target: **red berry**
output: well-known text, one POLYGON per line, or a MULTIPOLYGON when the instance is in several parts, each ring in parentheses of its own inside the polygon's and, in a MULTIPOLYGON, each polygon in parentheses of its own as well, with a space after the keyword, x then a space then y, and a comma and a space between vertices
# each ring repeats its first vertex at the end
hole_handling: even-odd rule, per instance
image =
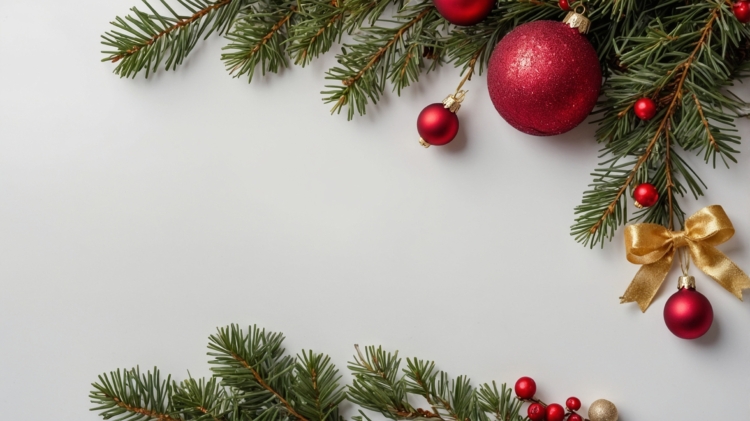
POLYGON ((545 419, 545 409, 543 405, 539 403, 532 403, 528 408, 527 414, 529 419, 532 421, 541 421, 545 419))
POLYGON ((565 11, 570 11, 571 9, 568 0, 558 0, 558 4, 561 9, 565 11))
POLYGON ((564 408, 558 404, 554 403, 547 406, 546 411, 546 417, 547 421, 563 421, 566 413, 564 408))
POLYGON ((742 23, 750 23, 750 1, 745 0, 741 0, 734 3, 733 8, 733 12, 737 19, 742 23))
POLYGON ((583 421, 583 419, 579 414, 575 413, 573 413, 568 417, 568 421, 583 421))
POLYGON ((642 183, 635 188, 633 192, 633 197, 636 203, 636 207, 651 207, 657 203, 659 199, 659 195, 658 191, 654 185, 647 183, 642 183))
POLYGON ((581 405, 581 403, 579 399, 575 397, 571 397, 566 400, 566 407, 572 411, 576 411, 580 409, 581 405))
POLYGON ((634 107, 634 112, 638 118, 645 121, 650 119, 654 117, 657 111, 657 107, 653 100, 649 98, 640 98, 635 102, 634 107))
POLYGON ((514 389, 516 394, 519 398, 524 399, 529 399, 533 398, 536 392, 536 383, 532 378, 528 377, 522 377, 517 380, 514 389))

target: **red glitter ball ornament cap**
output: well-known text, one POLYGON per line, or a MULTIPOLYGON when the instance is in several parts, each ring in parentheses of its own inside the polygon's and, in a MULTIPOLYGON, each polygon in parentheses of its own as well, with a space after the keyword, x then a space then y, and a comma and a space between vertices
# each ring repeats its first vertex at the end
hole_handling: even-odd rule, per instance
POLYGON ((564 133, 579 125, 592 111, 597 101, 601 87, 602 75, 597 53, 585 37, 565 23, 552 21, 535 21, 519 26, 505 36, 496 47, 489 62, 488 73, 488 86, 491 99, 498 112, 510 125, 527 134, 546 136, 564 133))

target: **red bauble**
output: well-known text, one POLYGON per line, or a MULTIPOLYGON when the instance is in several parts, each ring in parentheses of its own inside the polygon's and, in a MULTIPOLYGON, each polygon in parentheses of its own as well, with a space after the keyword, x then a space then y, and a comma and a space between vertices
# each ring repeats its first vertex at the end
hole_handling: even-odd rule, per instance
POLYGON ((539 403, 533 403, 528 407, 527 414, 528 418, 532 421, 540 421, 545 419, 546 412, 544 406, 539 403))
POLYGON ((575 397, 571 397, 566 400, 566 407, 572 411, 576 411, 580 409, 581 405, 581 403, 579 399, 575 397))
POLYGON ((654 117, 657 111, 657 107, 653 100, 649 98, 639 98, 635 103, 633 107, 635 113, 637 117, 644 121, 649 120, 654 117))
POLYGON ((496 109, 509 124, 524 133, 541 136, 555 135, 569 131, 581 123, 593 109, 598 98, 602 80, 600 65, 596 52, 585 36, 564 23, 552 21, 535 21, 518 26, 501 40, 495 48, 488 66, 488 82, 489 94, 496 109))
POLYGON ((683 287, 669 298, 664 309, 664 317, 666 325, 673 334, 682 339, 694 339, 700 337, 706 333, 712 325, 713 317, 713 312, 711 304, 706 297, 693 288, 683 287))
POLYGON ((521 377, 516 381, 514 389, 516 394, 519 398, 524 399, 529 399, 533 398, 536 392, 536 383, 532 378, 528 377, 521 377))
POLYGON ((635 188, 633 192, 633 198, 634 198, 636 207, 642 208, 643 207, 650 207, 654 205, 658 202, 659 196, 658 189, 657 191, 656 187, 649 183, 642 183, 635 188))
POLYGON ((579 414, 573 413, 568 417, 568 421, 583 421, 583 419, 579 414))
POLYGON ((463 26, 473 25, 485 19, 494 7, 496 0, 432 0, 439 13, 448 21, 453 24, 463 26))
POLYGON ((563 421, 566 413, 564 408, 558 404, 554 403, 547 406, 546 411, 546 421, 563 421))
POLYGON ((459 121, 457 115, 449 110, 441 103, 434 103, 425 107, 419 115, 417 121, 417 129, 420 136, 425 142, 431 145, 445 145, 454 139, 459 129, 459 121))
POLYGON ((568 0, 558 0, 558 4, 561 9, 565 11, 570 11, 571 9, 568 0))
POLYGON ((734 2, 733 7, 733 12, 737 19, 742 23, 750 23, 750 1, 744 0, 734 2))

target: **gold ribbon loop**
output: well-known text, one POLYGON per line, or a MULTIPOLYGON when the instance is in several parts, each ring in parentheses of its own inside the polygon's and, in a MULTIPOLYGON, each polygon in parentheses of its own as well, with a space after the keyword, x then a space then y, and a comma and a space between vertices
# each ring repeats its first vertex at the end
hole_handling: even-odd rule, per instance
POLYGON ((735 231, 730 220, 721 206, 713 205, 699 211, 686 220, 684 231, 672 231, 661 225, 647 223, 631 225, 625 228, 625 240, 627 259, 632 263, 642 265, 621 299, 621 303, 636 302, 644 313, 648 308, 671 267, 676 250, 681 247, 687 247, 695 265, 742 301, 742 290, 750 288, 750 278, 726 256, 714 247, 727 241, 733 236, 735 231))

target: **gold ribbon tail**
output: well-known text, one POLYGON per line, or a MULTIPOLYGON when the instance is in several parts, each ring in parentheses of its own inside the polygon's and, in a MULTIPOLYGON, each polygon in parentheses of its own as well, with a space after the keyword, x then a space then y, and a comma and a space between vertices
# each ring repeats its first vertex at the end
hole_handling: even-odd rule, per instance
POLYGON ((691 243, 689 247, 695 265, 740 300, 743 301, 743 289, 750 289, 750 277, 741 270, 735 263, 720 251, 713 246, 702 243, 691 243))
POLYGON ((653 263, 642 265, 622 297, 620 297, 620 303, 637 302, 642 312, 646 312, 656 294, 667 275, 671 267, 674 254, 674 250, 653 263))

